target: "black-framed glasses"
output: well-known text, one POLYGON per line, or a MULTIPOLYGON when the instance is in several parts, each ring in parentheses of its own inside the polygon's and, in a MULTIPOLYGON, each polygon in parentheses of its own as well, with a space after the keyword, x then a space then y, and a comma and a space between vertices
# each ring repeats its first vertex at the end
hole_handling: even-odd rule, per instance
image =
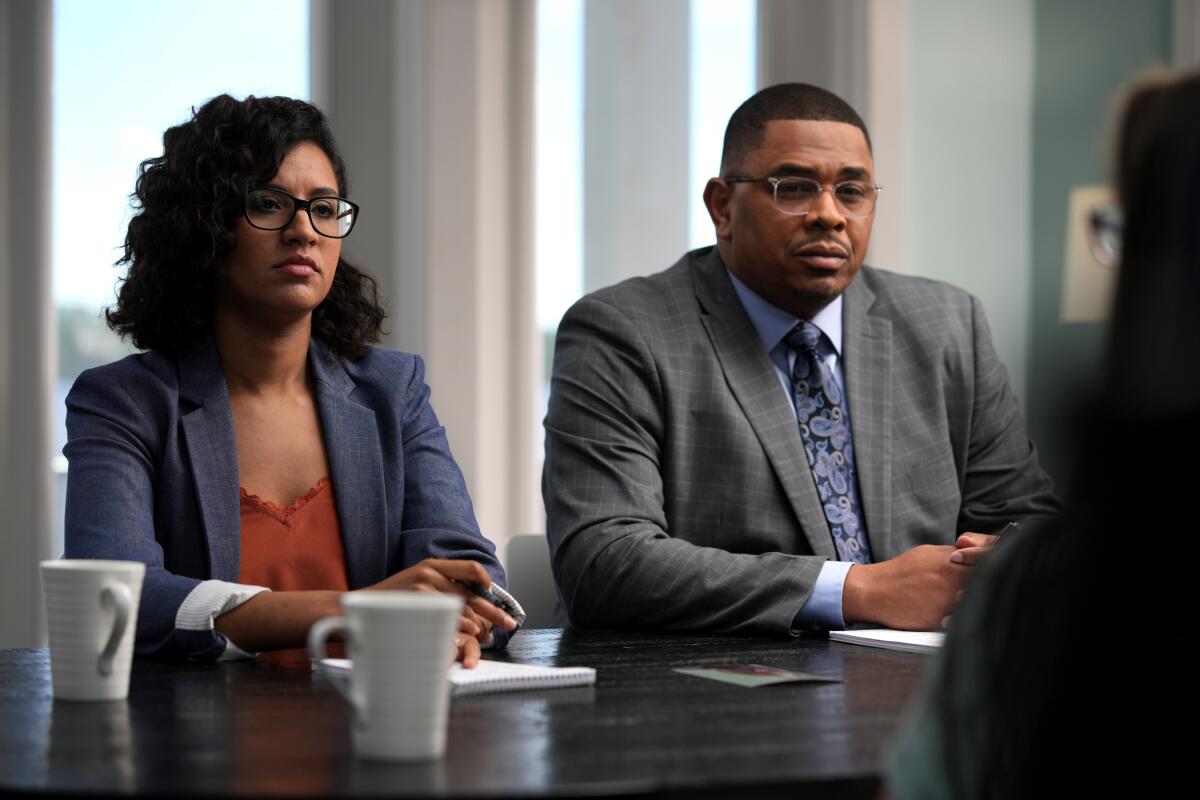
POLYGON ((1107 267, 1117 267, 1120 263, 1123 241, 1123 215, 1119 206, 1114 203, 1106 203, 1093 209, 1088 216, 1093 255, 1098 262, 1107 267))
POLYGON ((284 229, 291 224, 297 211, 302 209, 307 213, 313 229, 319 234, 331 238, 343 238, 349 235, 357 219, 359 208, 356 204, 338 196, 321 196, 303 200, 281 190, 270 188, 252 188, 247 191, 245 202, 245 216, 250 225, 258 229, 271 231, 284 229))
POLYGON ((772 187, 775 205, 784 215, 801 216, 808 214, 816 203, 822 191, 830 191, 838 210, 847 218, 855 219, 869 217, 875 209, 877 196, 884 186, 860 181, 844 181, 830 185, 824 185, 812 178, 787 176, 758 178, 732 177, 723 179, 728 183, 767 183, 772 187))

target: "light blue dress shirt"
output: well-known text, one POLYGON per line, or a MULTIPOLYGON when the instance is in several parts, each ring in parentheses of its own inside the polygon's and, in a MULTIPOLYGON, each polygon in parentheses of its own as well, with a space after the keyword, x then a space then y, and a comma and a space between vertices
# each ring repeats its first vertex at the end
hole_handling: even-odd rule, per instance
MULTIPOLYGON (((796 354, 783 339, 800 320, 763 299, 727 270, 734 289, 761 339, 780 379, 781 389, 794 409, 795 401, 791 380, 792 368, 796 354)), ((842 595, 845 580, 852 562, 827 561, 823 566, 810 597, 796 615, 792 627, 814 625, 826 628, 843 628, 842 595)), ((844 389, 844 379, 840 361, 840 351, 842 343, 842 299, 840 295, 810 320, 826 337, 819 342, 818 350, 821 360, 830 366, 840 386, 844 389)))

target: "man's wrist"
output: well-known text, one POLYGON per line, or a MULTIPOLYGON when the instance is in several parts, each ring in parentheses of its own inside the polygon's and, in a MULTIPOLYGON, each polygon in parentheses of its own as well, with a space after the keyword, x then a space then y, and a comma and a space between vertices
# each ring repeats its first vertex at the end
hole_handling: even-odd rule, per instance
POLYGON ((824 630, 845 628, 842 611, 844 583, 848 570, 854 565, 850 562, 832 561, 824 561, 809 596, 793 618, 792 631, 812 629, 824 630))
POLYGON ((871 610, 874 606, 873 592, 874 564, 854 564, 847 572, 842 594, 842 613, 846 625, 872 621, 871 610))

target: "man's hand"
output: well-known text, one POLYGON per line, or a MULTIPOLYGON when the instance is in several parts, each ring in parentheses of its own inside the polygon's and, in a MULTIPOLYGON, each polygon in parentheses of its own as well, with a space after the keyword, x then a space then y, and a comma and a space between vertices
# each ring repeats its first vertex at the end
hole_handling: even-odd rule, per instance
POLYGON ((949 560, 953 563, 971 566, 977 565, 998 540, 1000 536, 973 532, 967 532, 960 535, 954 544, 955 550, 950 555, 949 560))
MULTIPOLYGON (((843 617, 846 623, 868 622, 903 630, 937 630, 950 613, 972 570, 968 564, 951 561, 951 556, 959 550, 949 546, 921 545, 893 559, 873 564, 855 564, 847 574, 843 590, 843 617)), ((967 549, 984 547, 983 543, 969 544, 967 549)), ((981 534, 964 534, 963 538, 981 534)))
POLYGON ((491 579, 484 567, 476 561, 437 559, 429 558, 360 591, 389 590, 428 591, 461 595, 465 601, 455 642, 455 658, 463 663, 464 667, 472 668, 478 664, 482 645, 491 644, 492 628, 497 625, 507 630, 515 630, 516 622, 504 611, 486 600, 474 594, 462 584, 468 582, 478 584, 485 588, 491 585, 491 579))

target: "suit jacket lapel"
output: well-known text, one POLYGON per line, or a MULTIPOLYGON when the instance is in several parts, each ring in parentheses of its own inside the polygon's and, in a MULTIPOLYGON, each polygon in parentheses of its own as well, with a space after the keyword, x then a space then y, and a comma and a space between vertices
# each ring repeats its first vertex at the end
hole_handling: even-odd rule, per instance
POLYGON ((203 527, 206 536, 211 579, 237 581, 240 571, 240 516, 237 453, 229 396, 215 343, 207 337, 179 360, 180 398, 191 410, 181 409, 181 421, 203 527))
POLYGON ((894 556, 891 530, 892 438, 891 370, 892 366, 892 325, 890 320, 869 313, 875 296, 860 276, 845 290, 843 310, 843 366, 861 500, 874 559, 881 562, 894 556))
POLYGON ((732 393, 749 421, 784 489, 813 553, 835 559, 836 553, 800 438, 795 412, 783 392, 775 369, 729 280, 715 247, 708 256, 693 260, 693 282, 702 313, 701 318, 732 393))
POLYGON ((314 338, 310 346, 309 365, 313 375, 316 398, 331 474, 346 560, 350 588, 360 588, 387 578, 386 535, 388 521, 386 517, 386 494, 382 453, 375 412, 352 399, 355 384, 338 359, 314 338))

